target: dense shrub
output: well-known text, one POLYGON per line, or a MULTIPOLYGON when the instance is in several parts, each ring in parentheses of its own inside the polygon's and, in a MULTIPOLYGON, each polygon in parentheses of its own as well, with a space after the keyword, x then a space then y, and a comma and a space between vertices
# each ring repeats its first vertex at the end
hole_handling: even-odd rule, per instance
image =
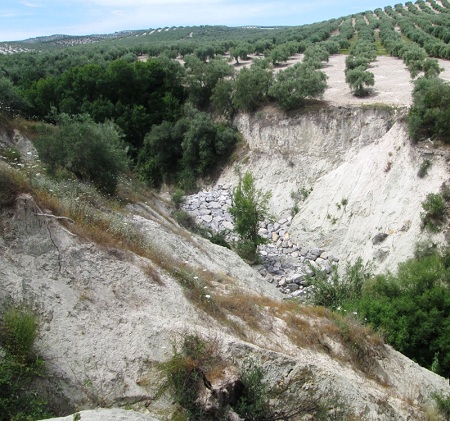
POLYGON ((232 150, 237 140, 237 132, 228 125, 213 122, 209 114, 188 108, 185 116, 174 124, 167 122, 153 126, 151 131, 146 135, 143 147, 139 154, 137 168, 143 179, 154 187, 159 187, 162 182, 168 182, 177 183, 187 191, 195 187, 196 178, 210 174, 213 169, 227 158, 232 150))
POLYGON ((447 250, 441 254, 437 253, 408 261, 400 265, 396 276, 389 275, 376 277, 364 287, 362 298, 354 303, 354 307, 362 319, 366 319, 369 324, 383 332, 387 341, 395 348, 420 364, 431 369, 433 365, 440 374, 448 377, 450 373, 450 270, 447 250))
POLYGON ((173 121, 178 118, 184 98, 184 90, 182 84, 184 70, 179 63, 164 56, 144 62, 129 62, 125 60, 115 60, 103 65, 91 63, 77 66, 69 66, 65 72, 59 75, 42 78, 34 82, 26 91, 27 97, 32 105, 31 112, 41 118, 46 118, 54 106, 59 113, 76 114, 89 114, 95 122, 102 123, 106 120, 113 120, 121 129, 127 142, 135 148, 140 148, 145 135, 154 124, 159 124, 163 121, 173 121))
POLYGON ((362 259, 358 258, 354 264, 347 264, 345 272, 341 277, 337 272, 337 268, 333 266, 333 270, 330 277, 325 271, 315 271, 314 277, 309 277, 309 282, 316 287, 313 297, 313 301, 315 305, 322 306, 335 310, 343 306, 346 302, 361 298, 362 288, 365 282, 369 277, 367 269, 363 264, 362 259))
POLYGON ((446 203, 443 198, 442 194, 436 193, 429 193, 423 203, 422 201, 422 207, 425 211, 421 213, 422 227, 436 232, 440 230, 446 219, 447 213, 446 203))
POLYGON ((119 176, 127 167, 127 160, 126 149, 116 128, 112 122, 97 124, 87 115, 71 116, 62 114, 57 117, 58 127, 54 130, 50 130, 34 141, 40 157, 47 164, 50 173, 54 173, 59 167, 74 173, 78 179, 90 182, 104 192, 111 194, 115 191, 119 176))
POLYGON ((0 110, 4 111, 15 112, 23 112, 27 111, 30 105, 26 99, 19 90, 10 80, 0 75, 0 110))
POLYGON ((413 91, 413 105, 410 110, 408 117, 408 123, 409 133, 412 139, 418 141, 428 137, 441 140, 450 144, 450 84, 438 78, 426 78, 424 77, 417 80, 413 91))
POLYGON ((432 249, 399 265, 397 274, 371 276, 359 261, 347 269, 347 273, 340 279, 335 275, 327 281, 323 276, 311 281, 315 286, 316 303, 348 313, 354 313, 360 320, 381 332, 388 343, 396 349, 423 366, 434 370, 447 378, 450 374, 450 250, 446 249, 440 252, 432 249))

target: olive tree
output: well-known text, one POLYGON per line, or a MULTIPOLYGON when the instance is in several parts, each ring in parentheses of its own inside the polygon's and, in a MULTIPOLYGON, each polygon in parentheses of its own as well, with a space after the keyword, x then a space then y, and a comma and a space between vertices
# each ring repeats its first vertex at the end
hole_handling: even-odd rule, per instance
POLYGON ((350 87, 353 91, 355 96, 360 97, 367 96, 369 93, 367 87, 375 85, 374 74, 362 68, 354 68, 356 69, 346 70, 346 81, 350 87))
POLYGON ((112 122, 96 123, 88 115, 70 116, 61 113, 57 118, 58 127, 39 137, 35 142, 40 158, 48 165, 50 173, 54 172, 60 167, 74 174, 78 179, 92 183, 101 190, 109 194, 114 193, 120 173, 126 169, 128 164, 127 151, 115 126, 112 122))
POLYGON ((288 110, 301 106, 306 98, 318 98, 322 96, 327 86, 326 81, 327 76, 323 72, 316 70, 312 67, 303 63, 299 63, 277 74, 275 81, 269 90, 269 94, 277 100, 281 108, 288 110))
POLYGON ((237 109, 245 111, 254 111, 259 107, 263 105, 267 100, 269 88, 272 83, 273 78, 271 69, 267 65, 267 61, 255 59, 251 68, 243 68, 237 77, 234 85, 235 89, 232 100, 233 106, 237 109))

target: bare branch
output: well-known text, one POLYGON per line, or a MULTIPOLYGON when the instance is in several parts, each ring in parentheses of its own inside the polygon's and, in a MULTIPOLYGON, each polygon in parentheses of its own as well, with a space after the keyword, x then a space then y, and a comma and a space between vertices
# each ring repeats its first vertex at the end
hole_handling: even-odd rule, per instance
POLYGON ((73 220, 70 218, 62 216, 57 216, 50 214, 38 213, 34 214, 37 216, 41 216, 48 217, 60 220, 67 220, 72 223, 75 223, 74 220, 73 220))

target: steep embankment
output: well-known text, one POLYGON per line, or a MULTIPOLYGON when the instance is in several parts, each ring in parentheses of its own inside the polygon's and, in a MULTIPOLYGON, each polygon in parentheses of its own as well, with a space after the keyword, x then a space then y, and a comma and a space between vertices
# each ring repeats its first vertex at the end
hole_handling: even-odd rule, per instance
MULTIPOLYGON (((42 322, 37 348, 45 358, 51 375, 49 388, 53 394, 59 393, 63 410, 115 406, 131 406, 160 420, 168 418, 174 409, 172 397, 161 392, 162 378, 155 364, 171 356, 173 341, 189 334, 197 334, 212 342, 218 355, 216 371, 207 374, 213 387, 227 380, 227 365, 238 369, 249 356, 260 363, 269 386, 278 396, 273 402, 278 410, 301 411, 312 416, 321 408, 343 407, 359 419, 424 419, 433 392, 449 393, 448 382, 402 356, 360 327, 320 309, 301 307, 278 298, 276 290, 232 252, 186 232, 171 219, 169 206, 155 196, 145 204, 130 204, 124 209, 106 209, 109 216, 114 215, 115 226, 126 232, 131 225, 143 236, 136 236, 148 249, 147 257, 138 256, 119 243, 97 244, 84 232, 66 220, 56 218, 46 209, 37 205, 40 195, 22 194, 0 209, 0 308, 13 301, 31 304, 42 322)), ((48 195, 57 187, 57 181, 49 182, 48 195)), ((0 162, 1 173, 6 176, 5 164, 0 162)), ((34 163, 22 164, 34 171, 34 163)), ((72 199, 77 203, 82 201, 81 195, 72 199)))
MULTIPOLYGON (((412 256, 416 242, 428 238, 428 234, 421 231, 421 203, 429 192, 438 192, 442 184, 448 180, 447 151, 434 149, 431 143, 419 147, 411 144, 406 131, 405 118, 406 110, 381 106, 363 106, 359 107, 326 107, 285 115, 273 109, 267 109, 254 115, 239 115, 234 122, 243 135, 245 143, 240 159, 224 172, 217 183, 237 183, 236 167, 252 171, 260 188, 272 191, 271 208, 276 215, 289 215, 295 205, 292 195, 305 199, 298 202, 290 233, 293 240, 304 247, 321 247, 344 260, 355 260, 359 255, 367 262, 372 262, 377 270, 395 270, 398 263, 412 256), (416 174, 425 158, 433 162, 428 175, 422 179, 416 174), (373 244, 373 238, 380 233, 388 235, 382 243, 373 244)), ((444 235, 434 235, 432 241, 441 242, 444 235)))

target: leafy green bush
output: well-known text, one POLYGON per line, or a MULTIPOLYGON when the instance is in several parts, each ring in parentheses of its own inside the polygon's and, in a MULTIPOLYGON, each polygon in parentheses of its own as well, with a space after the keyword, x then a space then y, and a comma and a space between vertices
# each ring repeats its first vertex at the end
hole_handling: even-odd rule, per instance
POLYGON ((10 206, 13 204, 15 199, 19 193, 28 191, 29 189, 26 181, 22 174, 7 165, 0 162, 0 208, 10 206))
POLYGON ((226 239, 227 231, 215 232, 210 228, 201 224, 198 224, 192 216, 187 212, 182 209, 177 209, 171 214, 174 218, 181 226, 185 228, 191 232, 199 235, 209 240, 211 243, 219 245, 226 248, 231 248, 226 239))
POLYGON ((183 204, 185 200, 185 192, 181 189, 176 189, 171 196, 171 200, 174 205, 176 209, 179 209, 182 203, 183 204))
POLYGON ((19 308, 13 307, 6 310, 3 315, 3 324, 1 336, 3 346, 7 352, 17 357, 20 361, 25 362, 33 357, 33 347, 37 334, 38 323, 36 315, 29 311, 19 308))
POLYGON ((441 375, 448 377, 450 373, 450 260, 449 249, 439 253, 435 252, 416 259, 412 259, 400 265, 396 276, 390 275, 378 276, 365 284, 363 288, 361 298, 352 302, 346 307, 357 312, 360 318, 383 333, 388 343, 398 350, 427 368, 436 367, 441 375))
POLYGON ((447 214, 446 203, 443 198, 442 194, 429 193, 426 198, 422 203, 422 207, 425 211, 421 213, 422 224, 423 228, 436 232, 440 230, 446 219, 447 214))
POLYGON ((120 135, 112 122, 108 122, 100 124, 95 123, 88 115, 70 116, 66 114, 62 114, 56 117, 59 126, 54 130, 49 131, 36 139, 35 144, 40 157, 48 166, 49 172, 53 174, 59 168, 63 168, 75 174, 78 179, 92 183, 101 190, 109 194, 114 193, 116 188, 119 176, 127 167, 127 150, 121 141, 120 135))
POLYGON ((10 148, 2 149, 0 147, 0 155, 4 158, 9 162, 11 163, 16 162, 20 162, 21 158, 21 156, 20 151, 13 147, 8 147, 10 148))
POLYGON ((189 420, 204 420, 208 419, 202 407, 198 401, 199 392, 204 385, 209 383, 206 377, 207 372, 221 362, 214 344, 206 341, 197 335, 189 334, 184 337, 182 344, 173 346, 173 353, 170 359, 160 365, 160 370, 166 380, 166 386, 171 393, 176 404, 183 408, 189 420))
POLYGON ((227 240, 227 236, 228 232, 226 230, 218 232, 214 232, 207 230, 206 235, 202 234, 205 238, 209 239, 212 243, 230 249, 230 246, 227 240))
POLYGON ((450 395, 446 396, 445 396, 438 394, 434 394, 433 397, 436 402, 439 412, 444 416, 446 421, 450 421, 450 395))
POLYGON ((172 214, 172 215, 177 222, 183 227, 190 231, 195 232, 197 231, 197 225, 194 219, 189 213, 182 209, 176 209, 172 214))
POLYGON ((33 389, 33 384, 36 378, 41 378, 45 376, 45 369, 43 360, 35 354, 33 347, 37 335, 38 323, 36 315, 28 309, 19 307, 10 307, 3 312, 3 320, 0 332, 0 339, 4 354, 0 360, 0 418, 5 420, 26 421, 45 418, 52 416, 47 399, 33 389))
POLYGON ((242 395, 239 398, 234 408, 237 414, 247 420, 256 420, 273 419, 268 416, 271 414, 270 408, 268 404, 269 400, 269 390, 267 384, 263 382, 264 374, 262 367, 257 364, 253 361, 249 361, 243 368, 240 375, 244 388, 242 395))
POLYGON ((234 249, 237 254, 249 264, 256 264, 259 260, 257 252, 257 247, 253 241, 246 239, 241 239, 234 244, 234 249))
POLYGON ((265 243, 266 240, 258 234, 259 223, 269 217, 268 205, 271 195, 270 191, 265 193, 261 190, 256 188, 253 176, 250 172, 246 172, 244 176, 240 178, 239 183, 234 192, 232 200, 232 205, 229 210, 234 222, 235 230, 240 237, 242 246, 247 252, 253 251, 254 254, 258 245, 265 243))
POLYGON ((362 259, 359 257, 353 265, 348 263, 344 274, 341 278, 337 272, 337 268, 333 266, 333 270, 330 276, 324 271, 318 270, 314 271, 314 277, 309 277, 309 282, 315 286, 313 298, 314 305, 323 306, 335 310, 340 308, 348 302, 360 298, 363 285, 370 276, 365 265, 363 265, 362 259))
POLYGON ((416 80, 413 92, 413 105, 410 109, 408 116, 408 122, 409 134, 414 141, 418 141, 430 137, 434 139, 438 139, 448 143, 450 142, 450 84, 436 77, 432 78, 427 78, 423 77, 416 80))

